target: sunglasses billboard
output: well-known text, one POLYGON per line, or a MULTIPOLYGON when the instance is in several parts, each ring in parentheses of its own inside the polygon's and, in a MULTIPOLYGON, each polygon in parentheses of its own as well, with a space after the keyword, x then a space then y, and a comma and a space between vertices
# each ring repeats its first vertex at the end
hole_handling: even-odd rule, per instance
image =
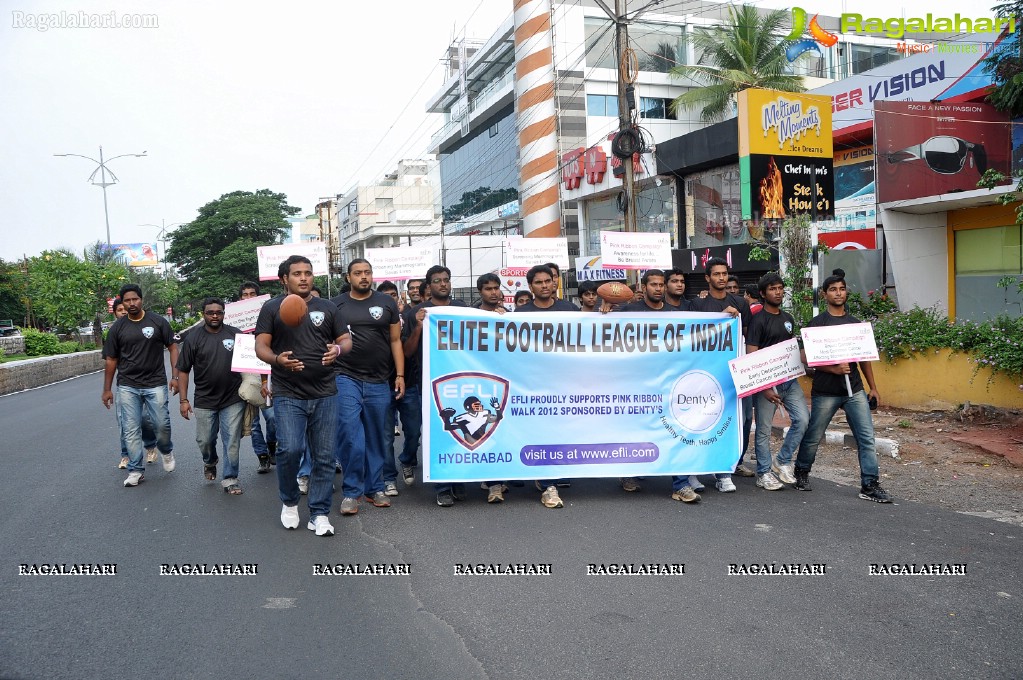
POLYGON ((887 162, 891 164, 923 160, 932 171, 942 174, 956 174, 964 168, 968 156, 972 153, 973 163, 981 175, 987 170, 986 150, 983 145, 972 143, 956 137, 942 135, 932 137, 920 143, 887 154, 887 162))

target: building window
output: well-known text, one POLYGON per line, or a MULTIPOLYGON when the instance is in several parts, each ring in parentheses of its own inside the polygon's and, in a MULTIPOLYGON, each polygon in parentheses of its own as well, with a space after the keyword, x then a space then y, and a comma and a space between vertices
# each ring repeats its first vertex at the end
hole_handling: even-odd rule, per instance
POLYGON ((890 47, 854 44, 849 44, 850 59, 849 70, 852 75, 859 74, 865 71, 885 65, 900 58, 897 48, 890 47))
POLYGON ((587 114, 590 116, 599 116, 618 117, 618 99, 616 95, 587 95, 587 114))
MULTIPOLYGON (((635 22, 630 24, 629 34, 631 47, 635 50, 641 71, 666 73, 676 65, 688 63, 686 57, 688 51, 685 34, 685 25, 642 22, 635 22)), ((586 67, 616 69, 614 43, 614 30, 610 20, 597 17, 587 17, 584 22, 586 57, 586 67)))
POLYGON ((670 106, 672 101, 671 99, 660 98, 640 97, 640 117, 647 119, 674 119, 674 116, 670 114, 671 110, 670 106))
POLYGON ((498 127, 499 123, 495 123, 488 129, 488 133, 490 138, 497 136, 499 131, 498 127))

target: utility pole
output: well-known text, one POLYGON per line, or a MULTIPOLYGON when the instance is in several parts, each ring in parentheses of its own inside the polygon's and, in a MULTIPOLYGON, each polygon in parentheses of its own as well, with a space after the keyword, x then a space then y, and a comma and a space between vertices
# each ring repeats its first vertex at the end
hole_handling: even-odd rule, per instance
MULTIPOLYGON (((636 107, 636 98, 634 84, 638 70, 635 54, 629 47, 628 25, 641 13, 657 2, 656 0, 637 11, 633 17, 627 17, 627 0, 616 0, 613 12, 603 0, 594 0, 615 24, 615 51, 617 62, 617 81, 619 124, 619 135, 627 134, 634 127, 633 112, 636 107)), ((620 159, 623 165, 625 200, 624 231, 634 233, 638 231, 636 208, 635 175, 632 154, 627 158, 620 159)), ((635 270, 628 270, 628 281, 631 285, 637 282, 639 273, 635 270)))

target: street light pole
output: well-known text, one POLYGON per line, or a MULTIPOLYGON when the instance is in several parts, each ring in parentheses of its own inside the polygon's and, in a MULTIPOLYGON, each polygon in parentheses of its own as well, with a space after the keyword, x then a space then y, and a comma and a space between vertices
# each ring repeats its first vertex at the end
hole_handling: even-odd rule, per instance
POLYGON ((168 274, 166 254, 167 229, 185 224, 185 222, 174 223, 166 226, 165 219, 161 218, 161 225, 149 223, 137 225, 140 226, 146 226, 160 229, 157 235, 157 240, 163 244, 159 256, 163 263, 164 277, 166 278, 168 274))
POLYGON ((144 151, 140 154, 123 154, 104 160, 102 145, 99 148, 99 160, 87 156, 76 154, 53 154, 57 157, 80 157, 98 164, 98 166, 89 177, 87 181, 96 186, 100 186, 103 190, 104 211, 106 228, 106 241, 109 248, 111 245, 111 241, 106 187, 116 183, 119 181, 115 174, 105 164, 118 158, 127 156, 142 157, 146 157, 147 151, 144 151), (95 182, 96 173, 100 173, 101 182, 95 182), (108 171, 112 181, 108 182, 107 177, 108 171))

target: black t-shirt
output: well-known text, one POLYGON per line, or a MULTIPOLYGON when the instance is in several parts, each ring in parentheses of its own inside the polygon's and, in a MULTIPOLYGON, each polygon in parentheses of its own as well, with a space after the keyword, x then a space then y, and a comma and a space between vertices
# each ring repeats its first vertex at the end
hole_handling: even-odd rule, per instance
POLYGON ((133 322, 127 315, 118 320, 109 328, 107 341, 104 346, 104 353, 106 357, 118 360, 117 369, 117 384, 139 389, 157 387, 166 383, 166 373, 164 367, 164 349, 173 342, 173 332, 170 325, 165 318, 150 312, 144 312, 142 319, 133 322))
POLYGON ((535 300, 515 309, 516 312, 542 312, 565 311, 580 311, 580 308, 568 301, 560 299, 555 299, 553 304, 548 307, 536 307, 535 300))
POLYGON ((761 313, 754 314, 746 336, 746 343, 762 349, 777 344, 787 341, 793 337, 794 319, 790 314, 784 311, 774 314, 765 311, 761 313))
POLYGON ((739 310, 743 334, 746 335, 752 316, 749 306, 743 299, 733 294, 726 293, 725 297, 719 300, 708 294, 705 298, 697 298, 692 301, 691 311, 704 312, 722 312, 729 306, 739 310))
MULTIPOLYGON (((845 382, 845 375, 816 371, 813 375, 811 396, 848 396, 848 392, 845 382)), ((858 319, 849 314, 842 316, 833 316, 825 310, 808 323, 806 327, 817 327, 861 323, 858 319)), ((850 383, 853 393, 864 389, 857 362, 851 362, 849 375, 850 383)), ((759 316, 764 316, 762 312, 759 316)))
POLYGON ((390 342, 390 331, 392 324, 400 324, 400 319, 397 304, 391 296, 371 290, 371 296, 364 300, 353 299, 348 292, 330 299, 339 309, 352 334, 353 350, 349 353, 339 357, 336 363, 337 372, 363 382, 374 383, 389 382, 396 372, 390 342))
POLYGON ((242 332, 233 326, 223 325, 216 333, 208 332, 205 328, 191 332, 180 345, 177 368, 180 372, 187 373, 194 370, 193 406, 197 408, 219 410, 241 401, 238 391, 242 380, 241 373, 231 372, 231 366, 235 336, 242 332))
MULTIPOLYGON (((436 305, 430 300, 406 309, 403 315, 402 339, 403 343, 410 336, 419 323, 416 319, 416 315, 419 309, 423 308, 452 306, 457 307, 467 307, 466 302, 451 297, 449 305, 436 305)), ((405 379, 406 389, 410 386, 419 386, 422 382, 422 345, 421 340, 414 354, 406 357, 405 370, 405 379)))
POLYGON ((277 354, 287 351, 293 351, 292 357, 303 362, 305 368, 298 372, 287 370, 277 363, 272 366, 273 394, 304 400, 317 399, 336 395, 333 366, 323 366, 322 359, 328 344, 334 343, 336 339, 348 333, 347 326, 337 306, 328 300, 310 295, 307 299, 308 312, 297 327, 291 327, 281 321, 279 310, 285 295, 282 294, 266 302, 260 310, 254 334, 272 334, 271 349, 277 354))
POLYGON ((617 311, 624 312, 666 312, 681 311, 678 307, 671 305, 665 300, 660 308, 654 308, 649 306, 645 298, 641 300, 632 302, 620 307, 617 311))

